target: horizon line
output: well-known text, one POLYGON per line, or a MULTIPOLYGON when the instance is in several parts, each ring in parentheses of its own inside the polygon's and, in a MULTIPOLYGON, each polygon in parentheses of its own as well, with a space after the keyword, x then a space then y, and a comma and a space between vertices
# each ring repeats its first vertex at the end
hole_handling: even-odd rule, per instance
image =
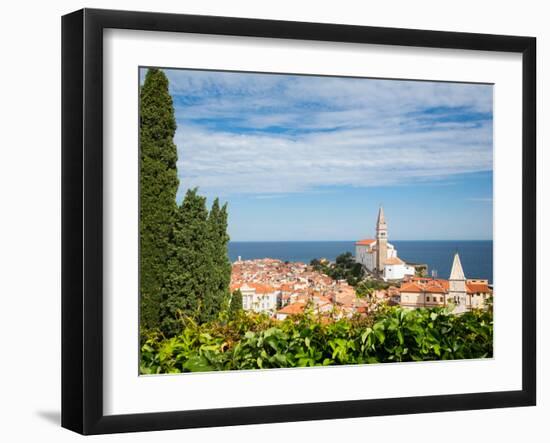
MULTIPOLYGON (((229 243, 233 242, 246 243, 268 243, 291 242, 298 242, 303 243, 312 242, 310 243, 317 242, 356 242, 360 240, 229 240, 229 243)), ((451 242, 478 241, 493 241, 493 239, 420 239, 397 239, 395 240, 388 240, 389 243, 397 241, 399 242, 410 241, 416 241, 420 242, 425 241, 433 241, 442 242, 446 241, 451 242)))

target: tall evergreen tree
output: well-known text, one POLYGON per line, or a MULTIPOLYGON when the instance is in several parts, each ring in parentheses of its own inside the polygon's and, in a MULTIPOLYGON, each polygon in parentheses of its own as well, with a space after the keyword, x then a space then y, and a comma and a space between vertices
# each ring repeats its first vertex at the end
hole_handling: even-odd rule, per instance
POLYGON ((229 308, 230 315, 233 316, 239 312, 243 310, 243 300, 242 293, 239 288, 232 293, 229 308))
POLYGON ((163 332, 168 335, 180 333, 182 325, 178 318, 179 312, 193 317, 200 322, 210 319, 210 310, 209 305, 211 297, 213 265, 211 239, 206 206, 206 198, 198 195, 196 188, 188 190, 182 203, 177 212, 173 232, 173 240, 170 246, 170 252, 163 291, 163 298, 161 310, 163 332))
POLYGON ((212 205, 208 220, 210 235, 211 256, 213 261, 213 267, 211 277, 211 291, 208 292, 209 299, 205 302, 206 316, 211 319, 216 317, 218 313, 222 308, 224 301, 228 299, 230 295, 229 290, 231 275, 231 265, 227 253, 227 249, 229 238, 227 231, 227 203, 220 208, 219 200, 217 197, 212 205))
POLYGON ((229 288, 231 272, 231 264, 227 256, 227 244, 229 240, 227 233, 227 206, 220 207, 218 199, 214 200, 210 213, 206 209, 206 198, 198 195, 196 188, 188 190, 182 203, 177 212, 173 233, 163 292, 163 299, 161 311, 163 333, 173 336, 181 331, 182 323, 178 317, 181 314, 193 317, 198 323, 215 319, 229 297, 229 288))
POLYGON ((160 325, 160 312, 161 290, 176 207, 176 193, 179 185, 176 168, 177 156, 177 148, 173 141, 176 128, 173 104, 168 88, 168 80, 164 73, 157 69, 149 69, 140 92, 140 303, 140 316, 142 328, 154 328, 160 325))

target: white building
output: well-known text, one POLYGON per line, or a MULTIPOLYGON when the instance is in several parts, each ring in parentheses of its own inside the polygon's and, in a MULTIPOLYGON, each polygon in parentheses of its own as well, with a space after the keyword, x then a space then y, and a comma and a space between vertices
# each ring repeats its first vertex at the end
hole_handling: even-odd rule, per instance
POLYGON ((403 279, 406 275, 414 275, 415 271, 414 267, 406 263, 397 257, 390 257, 385 260, 384 268, 382 276, 384 280, 399 280, 403 279))
POLYGON ((280 291, 270 286, 256 283, 245 283, 239 288, 242 294, 243 304, 243 309, 249 311, 271 313, 275 312, 277 308, 278 297, 280 296, 280 291))
POLYGON ((394 246, 388 242, 387 228, 383 208, 380 206, 376 227, 376 238, 360 240, 356 242, 355 260, 365 266, 367 270, 378 275, 385 280, 399 280, 408 275, 414 276, 415 272, 414 266, 408 264, 399 258, 396 250, 394 246))

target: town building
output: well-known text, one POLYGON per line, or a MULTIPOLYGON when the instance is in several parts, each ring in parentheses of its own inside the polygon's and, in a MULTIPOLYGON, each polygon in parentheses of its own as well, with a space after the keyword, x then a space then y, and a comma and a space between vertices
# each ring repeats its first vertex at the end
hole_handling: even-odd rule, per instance
POLYGON ((474 309, 481 309, 487 307, 487 302, 493 293, 487 279, 468 279, 465 275, 460 260, 459 254, 455 253, 449 280, 424 277, 412 277, 402 282, 399 291, 399 303, 402 307, 411 309, 425 307, 443 307, 451 304, 455 307, 453 312, 459 314, 474 309))
POLYGON ((231 291, 241 290, 244 310, 266 314, 281 320, 289 316, 303 313, 306 307, 322 317, 347 317, 366 312, 367 300, 358 298, 354 287, 349 285, 346 280, 335 280, 328 276, 314 270, 313 267, 299 262, 289 262, 268 258, 251 260, 238 260, 232 264, 231 285, 231 291))
POLYGON ((360 240, 355 243, 356 251, 355 258, 356 262, 360 263, 370 272, 382 278, 386 281, 393 280, 401 280, 408 276, 415 276, 415 267, 407 263, 398 257, 397 251, 393 245, 388 242, 388 229, 383 209, 384 208, 380 207, 376 225, 376 232, 375 239, 366 239, 360 240))
POLYGON ((290 316, 303 314, 308 306, 314 314, 321 315, 328 316, 334 311, 334 304, 330 298, 320 295, 303 295, 298 297, 295 301, 283 307, 276 312, 276 320, 283 320, 290 316))
POLYGON ((290 316, 302 314, 305 312, 306 302, 299 301, 287 305, 281 309, 276 312, 276 320, 284 320, 290 316))
POLYGON ((247 282, 242 285, 233 287, 236 289, 240 289, 242 295, 243 305, 243 309, 256 312, 272 313, 276 311, 278 304, 278 300, 280 295, 280 291, 268 285, 251 282, 247 282))

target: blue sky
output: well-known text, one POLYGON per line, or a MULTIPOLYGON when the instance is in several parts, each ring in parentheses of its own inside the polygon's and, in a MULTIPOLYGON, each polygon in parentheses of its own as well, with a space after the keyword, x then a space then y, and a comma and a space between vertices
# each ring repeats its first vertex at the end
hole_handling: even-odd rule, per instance
POLYGON ((492 123, 493 89, 491 85, 347 78, 181 70, 166 70, 174 103, 178 127, 175 139, 178 148, 179 202, 188 188, 197 186, 210 202, 217 196, 229 206, 229 233, 233 241, 326 240, 350 240, 373 237, 378 205, 383 204, 388 222, 390 240, 433 240, 492 239, 493 128, 492 123))

